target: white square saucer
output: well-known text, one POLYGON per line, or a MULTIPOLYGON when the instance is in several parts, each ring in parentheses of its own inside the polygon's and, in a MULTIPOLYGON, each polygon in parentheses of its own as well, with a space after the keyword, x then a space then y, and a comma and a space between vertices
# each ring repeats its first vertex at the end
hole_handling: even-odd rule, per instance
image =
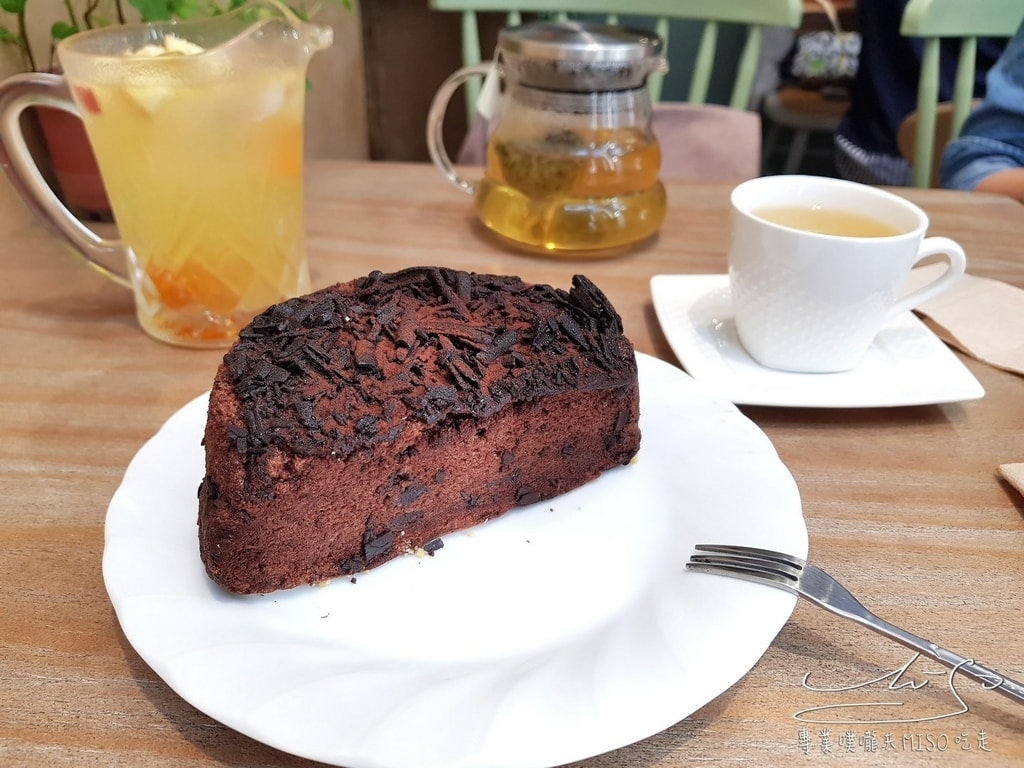
POLYGON ((713 391, 737 404, 819 408, 853 408, 888 407, 966 401, 984 397, 983 387, 954 353, 910 311, 895 319, 879 333, 861 365, 852 371, 820 374, 795 373, 766 368, 753 361, 738 339, 732 314, 727 275, 655 275, 651 280, 651 291, 658 320, 675 355, 692 377, 713 387, 713 391))

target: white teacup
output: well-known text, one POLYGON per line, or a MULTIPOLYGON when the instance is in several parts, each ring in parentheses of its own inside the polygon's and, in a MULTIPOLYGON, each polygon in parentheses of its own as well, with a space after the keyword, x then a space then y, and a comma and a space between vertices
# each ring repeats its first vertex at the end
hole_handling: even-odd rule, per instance
POLYGON ((729 280, 737 332, 746 351, 762 366, 791 371, 823 373, 854 369, 861 361, 875 338, 888 321, 950 288, 966 269, 964 249, 946 237, 924 237, 929 221, 922 210, 903 198, 874 187, 825 177, 783 175, 757 178, 740 184, 732 191, 732 239, 729 254, 729 280), (932 255, 946 258, 950 267, 930 284, 900 298, 911 268, 932 255))

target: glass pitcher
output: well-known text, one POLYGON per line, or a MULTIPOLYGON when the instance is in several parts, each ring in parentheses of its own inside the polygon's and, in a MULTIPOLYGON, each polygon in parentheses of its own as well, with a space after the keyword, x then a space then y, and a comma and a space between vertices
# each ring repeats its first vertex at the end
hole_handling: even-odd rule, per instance
POLYGON ((570 22, 538 22, 501 30, 494 62, 458 70, 442 85, 435 96, 428 118, 427 141, 432 160, 452 183, 474 196, 477 214, 486 227, 520 248, 562 257, 589 257, 619 253, 656 233, 665 217, 666 195, 659 177, 661 151, 651 128, 651 104, 646 82, 650 73, 666 71, 662 40, 654 34, 598 24, 570 22), (490 114, 495 72, 504 80, 497 120, 487 141, 485 173, 478 183, 460 177, 442 144, 442 121, 452 93, 469 78, 488 74, 477 109, 485 119, 490 114))
POLYGON ((60 42, 57 52, 64 76, 35 73, 8 78, 0 87, 0 161, 23 199, 50 229, 104 274, 134 290, 138 322, 154 337, 180 346, 225 347, 251 317, 271 304, 309 290, 303 223, 303 128, 307 64, 314 53, 331 45, 333 30, 302 21, 276 0, 259 0, 228 14, 194 21, 112 26, 77 34, 60 42), (18 118, 30 106, 53 107, 82 116, 110 200, 120 239, 103 238, 73 216, 46 184, 27 149, 18 118))

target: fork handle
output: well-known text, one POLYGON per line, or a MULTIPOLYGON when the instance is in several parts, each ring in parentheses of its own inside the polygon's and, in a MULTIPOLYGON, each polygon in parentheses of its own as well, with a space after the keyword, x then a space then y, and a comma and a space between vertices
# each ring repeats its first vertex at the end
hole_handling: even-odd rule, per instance
POLYGON ((983 665, 904 630, 872 614, 870 619, 860 621, 866 626, 950 668, 983 685, 985 689, 997 692, 1019 703, 1024 703, 1024 685, 983 665))
POLYGON ((997 692, 1019 703, 1024 703, 1024 685, 969 659, 963 657, 953 652, 929 643, 934 650, 932 658, 949 667, 982 684, 984 688, 997 692))

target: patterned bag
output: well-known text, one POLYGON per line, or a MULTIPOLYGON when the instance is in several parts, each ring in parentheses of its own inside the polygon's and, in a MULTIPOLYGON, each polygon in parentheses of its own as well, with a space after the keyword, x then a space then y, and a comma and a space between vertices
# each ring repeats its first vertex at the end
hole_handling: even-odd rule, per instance
POLYGON ((814 89, 829 88, 843 88, 849 85, 856 75, 861 47, 861 36, 855 32, 844 32, 841 28, 837 12, 830 0, 815 0, 823 8, 833 30, 815 32, 802 35, 797 38, 795 51, 791 66, 792 73, 803 87, 814 89))

